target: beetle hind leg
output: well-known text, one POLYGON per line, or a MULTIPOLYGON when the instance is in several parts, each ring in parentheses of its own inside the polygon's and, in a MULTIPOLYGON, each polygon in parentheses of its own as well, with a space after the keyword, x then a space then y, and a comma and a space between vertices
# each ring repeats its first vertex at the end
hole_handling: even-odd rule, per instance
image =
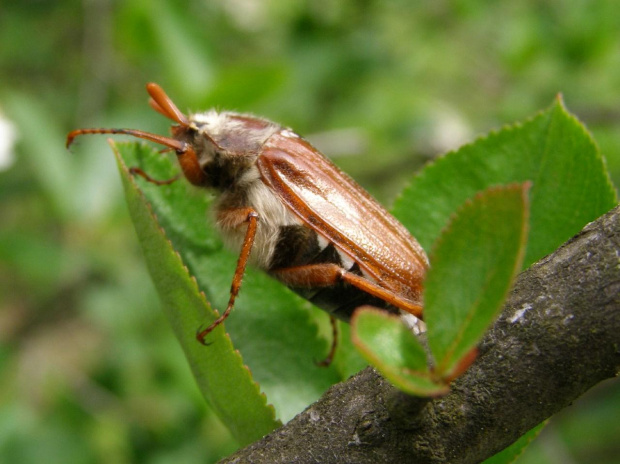
POLYGON ((365 278, 347 270, 336 264, 330 263, 321 263, 271 270, 270 274, 288 286, 294 288, 309 288, 334 286, 340 282, 344 282, 353 286, 364 292, 408 313, 420 319, 422 318, 422 306, 399 295, 365 278))
POLYGON ((327 356, 323 360, 316 362, 317 366, 322 367, 328 367, 332 362, 335 355, 338 344, 338 325, 336 318, 330 314, 330 322, 332 330, 332 340, 330 350, 327 356))

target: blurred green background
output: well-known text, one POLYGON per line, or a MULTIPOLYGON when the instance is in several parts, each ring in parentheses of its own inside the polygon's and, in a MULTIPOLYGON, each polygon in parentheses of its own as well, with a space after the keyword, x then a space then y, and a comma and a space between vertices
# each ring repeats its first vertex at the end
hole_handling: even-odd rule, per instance
MULTIPOLYGON (((343 1, 225 0, 184 2, 172 0, 4 1, 0 5, 0 463, 126 463, 212 462, 235 449, 235 444, 199 395, 182 354, 160 309, 127 214, 112 154, 103 137, 81 138, 71 153, 64 150, 65 133, 77 127, 129 127, 167 134, 169 122, 148 107, 144 84, 158 81, 182 110, 200 110, 212 107, 252 112, 286 124, 307 137, 387 205, 407 181, 427 160, 504 124, 523 119, 548 106, 561 91, 569 109, 588 125, 608 162, 616 186, 620 180, 620 18, 616 0, 481 2, 466 0, 423 2, 391 1, 343 1)), ((604 383, 555 418, 519 463, 617 463, 620 452, 620 383, 604 383)))

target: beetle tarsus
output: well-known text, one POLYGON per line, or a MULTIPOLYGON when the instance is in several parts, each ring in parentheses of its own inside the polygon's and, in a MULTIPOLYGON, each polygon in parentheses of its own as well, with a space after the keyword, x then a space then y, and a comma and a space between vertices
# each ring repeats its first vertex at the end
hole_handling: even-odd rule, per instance
POLYGON ((177 175, 172 178, 165 180, 159 180, 153 178, 140 168, 136 167, 132 167, 128 169, 131 175, 138 175, 143 178, 147 181, 156 185, 168 185, 174 182, 179 179, 180 175, 177 175))
POLYGON ((229 306, 226 311, 211 324, 205 329, 199 330, 197 331, 196 338, 202 345, 207 346, 211 345, 213 342, 206 342, 206 337, 218 326, 223 323, 230 313, 233 307, 229 306))
POLYGON ((332 362, 334 358, 337 349, 338 343, 338 328, 337 321, 335 317, 330 315, 330 322, 332 330, 332 341, 330 350, 327 356, 321 361, 315 361, 315 364, 320 367, 328 367, 332 362))
POLYGON ((200 343, 205 346, 209 346, 214 342, 207 342, 206 340, 206 336, 210 331, 207 330, 212 326, 210 326, 206 329, 202 329, 202 327, 197 330, 196 335, 196 340, 200 343))

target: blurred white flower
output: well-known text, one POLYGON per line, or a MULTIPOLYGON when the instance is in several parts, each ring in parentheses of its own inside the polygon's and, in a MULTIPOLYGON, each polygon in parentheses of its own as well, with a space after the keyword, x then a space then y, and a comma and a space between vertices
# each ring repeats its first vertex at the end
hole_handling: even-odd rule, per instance
POLYGON ((261 29, 268 21, 267 12, 267 5, 263 2, 259 0, 223 0, 221 5, 230 17, 236 22, 238 27, 250 31, 256 31, 261 29))
POLYGON ((0 171, 9 169, 8 168, 13 164, 15 157, 14 149, 15 143, 18 137, 18 133, 14 124, 0 113, 0 171))
POLYGON ((472 138, 472 131, 467 121, 457 110, 445 105, 438 105, 433 112, 432 117, 432 126, 429 138, 429 142, 434 152, 442 154, 458 148, 472 138))

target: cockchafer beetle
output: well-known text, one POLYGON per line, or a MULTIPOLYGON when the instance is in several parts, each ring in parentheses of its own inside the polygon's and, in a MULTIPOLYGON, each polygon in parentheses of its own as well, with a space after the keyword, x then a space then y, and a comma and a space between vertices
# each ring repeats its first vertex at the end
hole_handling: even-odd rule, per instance
MULTIPOLYGON (((205 345, 208 334, 229 316, 239 291, 247 262, 255 265, 331 315, 335 334, 335 318, 348 321, 357 307, 369 305, 400 314, 411 327, 422 315, 422 283, 428 264, 427 255, 413 236, 368 193, 305 140, 291 130, 265 119, 246 114, 210 111, 185 116, 157 84, 149 83, 147 87, 152 108, 177 123, 172 128, 172 138, 133 129, 77 129, 68 134, 67 147, 81 134, 125 134, 155 142, 175 151, 183 173, 191 184, 209 189, 215 193, 214 213, 217 227, 225 242, 240 253, 233 279, 227 308, 212 324, 197 333, 197 339, 205 345)), ((158 184, 171 182, 153 180, 141 169, 133 169, 134 173, 158 184)), ((335 341, 326 362, 330 361, 335 349, 335 341)))

